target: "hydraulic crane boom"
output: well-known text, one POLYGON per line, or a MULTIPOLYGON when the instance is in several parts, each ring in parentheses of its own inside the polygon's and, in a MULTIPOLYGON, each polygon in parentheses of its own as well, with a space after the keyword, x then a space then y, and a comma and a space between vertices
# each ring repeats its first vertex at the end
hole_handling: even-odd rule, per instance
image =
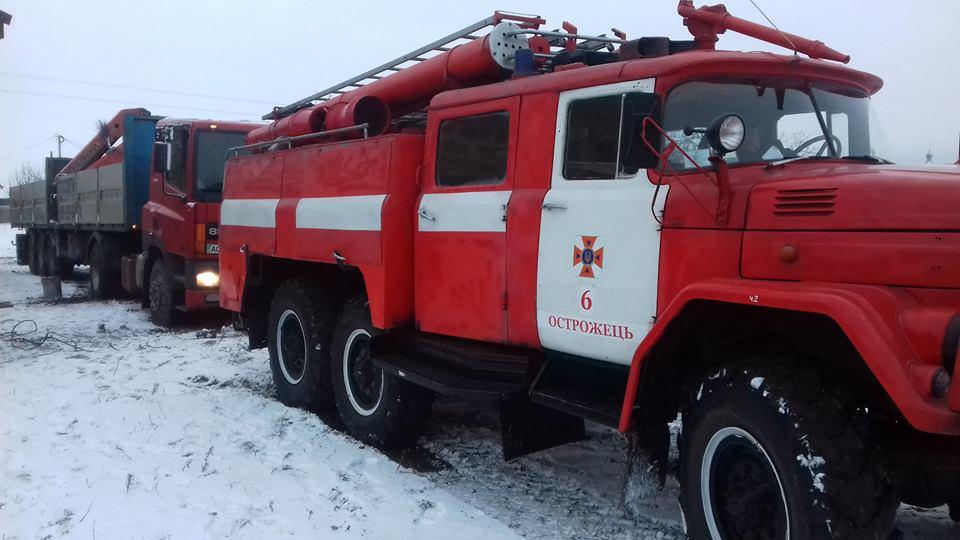
POLYGON ((113 144, 123 136, 123 120, 128 116, 140 116, 147 117, 152 114, 147 110, 142 108, 122 109, 101 128, 91 141, 87 143, 67 165, 61 170, 60 174, 68 174, 85 169, 102 157, 113 144))

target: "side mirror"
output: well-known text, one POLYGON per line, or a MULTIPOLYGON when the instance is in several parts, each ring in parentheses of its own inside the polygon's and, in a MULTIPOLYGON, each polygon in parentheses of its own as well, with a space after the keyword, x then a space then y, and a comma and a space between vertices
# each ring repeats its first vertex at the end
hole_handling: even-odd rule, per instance
POLYGON ((745 134, 745 126, 741 117, 735 114, 727 113, 716 117, 707 129, 705 134, 708 142, 713 150, 721 156, 728 153, 736 151, 743 142, 745 134))
POLYGON ((169 143, 155 143, 154 147, 153 168, 154 172, 161 173, 166 173, 170 168, 170 160, 169 143))

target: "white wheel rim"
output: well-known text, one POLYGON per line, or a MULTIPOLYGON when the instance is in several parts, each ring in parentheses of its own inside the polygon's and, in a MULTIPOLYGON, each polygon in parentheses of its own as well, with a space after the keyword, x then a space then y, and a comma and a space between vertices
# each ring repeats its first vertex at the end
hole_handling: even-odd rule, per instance
POLYGON ((786 540, 790 540, 790 517, 787 505, 787 500, 780 476, 769 455, 760 443, 749 433, 738 427, 727 427, 721 429, 714 434, 706 447, 701 465, 700 480, 701 500, 705 518, 712 540, 724 540, 720 533, 711 498, 712 466, 717 451, 723 441, 731 437, 738 437, 751 443, 765 458, 773 471, 776 478, 780 493, 784 506, 783 510, 786 521, 786 540))
POLYGON ((308 354, 306 339, 306 335, 298 315, 292 310, 286 310, 281 315, 278 321, 277 326, 276 347, 280 368, 285 379, 291 384, 295 385, 301 381, 306 370, 306 366, 308 354), (291 318, 295 319, 303 337, 304 359, 304 367, 301 371, 299 377, 294 378, 288 370, 283 355, 283 348, 282 344, 283 330, 284 323, 291 318))
POLYGON ((343 350, 342 361, 342 374, 344 385, 348 399, 351 405, 356 412, 362 416, 371 416, 378 408, 382 399, 383 393, 384 375, 382 371, 380 372, 381 381, 379 394, 375 403, 369 408, 363 407, 358 401, 353 392, 351 385, 349 373, 350 367, 350 356, 351 350, 357 338, 363 336, 370 338, 371 334, 364 329, 356 329, 348 336, 343 350))

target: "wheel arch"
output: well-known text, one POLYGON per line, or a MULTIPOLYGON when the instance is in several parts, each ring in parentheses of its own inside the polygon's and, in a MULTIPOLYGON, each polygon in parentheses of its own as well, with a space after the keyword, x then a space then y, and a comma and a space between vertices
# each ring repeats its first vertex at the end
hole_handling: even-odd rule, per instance
POLYGON ((357 294, 368 291, 362 270, 357 267, 281 258, 264 255, 252 255, 247 258, 240 300, 240 314, 249 337, 250 348, 261 348, 266 346, 267 326, 267 317, 274 292, 281 283, 291 279, 303 279, 318 287, 324 287, 336 304, 337 311, 346 300, 357 294))
POLYGON ((685 288, 662 313, 657 323, 637 348, 632 361, 619 427, 621 431, 627 431, 640 423, 668 421, 674 418, 681 404, 681 396, 693 390, 685 386, 693 374, 732 359, 731 355, 742 354, 746 349, 780 355, 798 355, 837 377, 845 377, 856 383, 849 386, 867 406, 877 407, 904 420, 918 431, 960 434, 960 418, 918 391, 908 369, 913 353, 900 327, 892 324, 898 305, 888 288, 870 286, 810 284, 740 280, 714 280, 685 288))
POLYGON ((143 285, 141 288, 141 303, 144 308, 149 307, 149 287, 151 272, 156 261, 164 258, 164 252, 154 244, 147 248, 142 277, 143 281, 143 285))

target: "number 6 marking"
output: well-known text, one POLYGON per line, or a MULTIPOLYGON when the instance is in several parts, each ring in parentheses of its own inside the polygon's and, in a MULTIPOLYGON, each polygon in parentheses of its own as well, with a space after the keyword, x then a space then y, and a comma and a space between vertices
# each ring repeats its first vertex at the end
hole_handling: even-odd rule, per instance
POLYGON ((580 300, 581 306, 583 309, 588 311, 592 308, 593 302, 589 295, 590 290, 586 290, 582 295, 580 300))

